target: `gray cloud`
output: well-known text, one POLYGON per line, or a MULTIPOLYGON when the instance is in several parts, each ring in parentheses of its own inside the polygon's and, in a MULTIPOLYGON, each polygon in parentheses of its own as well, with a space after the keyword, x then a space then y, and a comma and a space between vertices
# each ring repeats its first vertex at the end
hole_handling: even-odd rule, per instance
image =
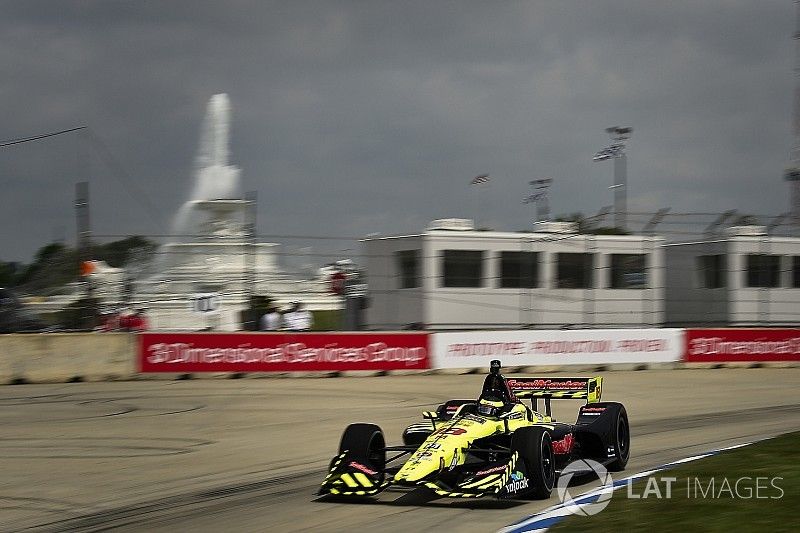
POLYGON ((531 210, 520 203, 531 177, 555 177, 551 200, 553 212, 594 211, 611 202, 612 165, 592 163, 590 156, 607 142, 603 128, 615 124, 635 126, 629 151, 630 209, 651 210, 667 205, 682 211, 737 210, 761 214, 786 211, 787 185, 780 180, 791 146, 791 120, 794 5, 782 0, 755 2, 723 0, 702 2, 427 2, 7 2, 0 24, 2 139, 84 124, 99 134, 148 198, 132 196, 117 176, 72 136, 0 151, 0 225, 13 229, 0 235, 0 260, 25 259, 58 230, 73 236, 72 193, 75 181, 91 176, 95 233, 163 233, 190 189, 192 164, 206 102, 215 92, 228 92, 234 105, 232 158, 243 170, 244 189, 260 192, 259 230, 269 234, 354 235, 418 231, 432 218, 450 216, 478 217, 478 202, 466 182, 481 171, 493 174, 486 218, 499 229, 521 229, 528 226, 531 210))

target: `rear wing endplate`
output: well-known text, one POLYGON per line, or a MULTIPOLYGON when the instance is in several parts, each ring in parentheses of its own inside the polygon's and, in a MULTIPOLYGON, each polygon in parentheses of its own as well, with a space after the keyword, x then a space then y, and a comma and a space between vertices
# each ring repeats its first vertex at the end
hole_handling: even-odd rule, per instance
POLYGON ((534 400, 539 398, 552 399, 585 399, 587 403, 595 403, 600 402, 602 386, 602 377, 513 377, 506 380, 509 387, 517 398, 529 398, 534 400))

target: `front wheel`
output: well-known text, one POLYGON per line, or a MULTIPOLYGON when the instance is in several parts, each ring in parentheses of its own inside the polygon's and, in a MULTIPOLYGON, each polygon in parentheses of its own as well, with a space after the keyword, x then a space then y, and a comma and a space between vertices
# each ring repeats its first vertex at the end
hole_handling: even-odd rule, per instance
POLYGON ((341 454, 348 450, 354 456, 368 460, 371 466, 380 473, 380 478, 382 482, 386 462, 385 441, 383 433, 378 425, 366 423, 356 423, 348 425, 343 434, 340 442, 339 453, 341 454))
POLYGON ((533 499, 545 499, 549 498, 555 484, 556 479, 554 453, 552 447, 552 438, 549 429, 534 426, 521 428, 513 434, 511 444, 511 451, 519 454, 519 461, 523 461, 529 480, 529 484, 527 494, 533 499))

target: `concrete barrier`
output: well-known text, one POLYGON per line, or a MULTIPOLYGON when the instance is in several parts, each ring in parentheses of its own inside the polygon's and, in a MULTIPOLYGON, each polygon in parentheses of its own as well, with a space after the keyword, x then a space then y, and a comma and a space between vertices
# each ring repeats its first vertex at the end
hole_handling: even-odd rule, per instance
MULTIPOLYGON (((321 377, 368 375, 410 375, 484 373, 487 366, 471 366, 422 370, 399 370, 323 372, 227 373, 212 372, 191 374, 187 373, 139 374, 137 370, 137 333, 54 333, 50 334, 12 334, 0 335, 0 384, 27 383, 62 383, 74 381, 94 381, 148 379, 217 379, 270 377, 274 378, 321 377)), ((659 370, 675 368, 788 367, 800 365, 800 361, 690 363, 676 361, 670 362, 629 363, 614 363, 599 365, 542 365, 523 367, 509 365, 507 373, 535 374, 563 372, 586 374, 622 370, 659 370)))
POLYGON ((129 333, 55 333, 51 334, 16 334, 0 335, 0 383, 33 383, 130 379, 136 377, 135 361, 136 335, 129 333))

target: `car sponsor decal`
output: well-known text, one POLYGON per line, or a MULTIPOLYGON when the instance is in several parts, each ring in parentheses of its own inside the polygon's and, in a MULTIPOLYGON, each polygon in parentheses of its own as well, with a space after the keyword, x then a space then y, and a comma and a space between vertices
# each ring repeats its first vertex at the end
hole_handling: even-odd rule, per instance
POLYGON ((466 414, 468 415, 464 415, 463 419, 466 420, 472 421, 481 424, 485 423, 484 419, 472 414, 466 414))
POLYGON ((528 480, 521 471, 513 471, 510 476, 510 482, 505 485, 505 490, 510 493, 514 493, 528 488, 528 480))
POLYGON ((377 471, 372 470, 365 466, 357 462, 353 461, 349 462, 349 466, 367 474, 372 475, 376 475, 377 471))
POLYGON ((559 379, 536 379, 530 380, 508 379, 507 382, 509 387, 517 391, 528 390, 542 390, 540 389, 553 390, 580 389, 586 388, 588 380, 577 380, 559 379))
POLYGON ((475 476, 482 476, 490 474, 504 471, 506 469, 506 465, 501 465, 477 472, 476 471, 475 476))
POLYGON ((438 433, 442 434, 457 435, 462 435, 467 432, 467 430, 463 428, 457 427, 448 427, 450 428, 445 428, 437 432, 438 433))
POLYGON ((573 447, 574 443, 574 437, 572 433, 568 433, 560 440, 552 442, 553 453, 561 455, 570 453, 573 447))

